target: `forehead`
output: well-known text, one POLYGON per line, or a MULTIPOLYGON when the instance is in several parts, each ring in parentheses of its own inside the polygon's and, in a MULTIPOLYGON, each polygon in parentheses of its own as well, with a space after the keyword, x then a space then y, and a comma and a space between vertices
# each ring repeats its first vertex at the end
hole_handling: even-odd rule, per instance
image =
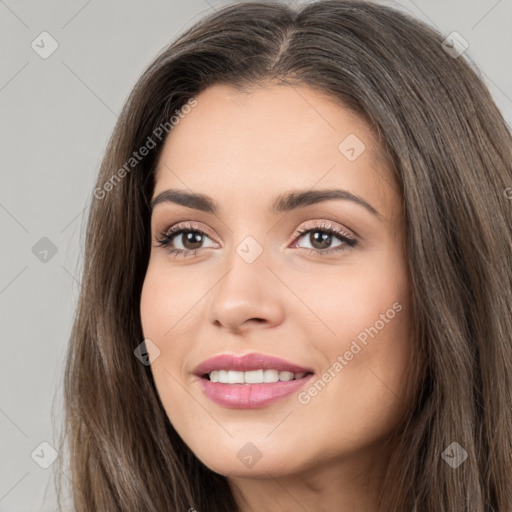
MULTIPOLYGON (((197 105, 186 114, 182 115, 166 139, 156 170, 154 197, 167 188, 181 188, 218 197, 220 204, 226 204, 238 197, 256 197, 269 204, 273 197, 289 189, 343 188, 366 198, 388 217, 397 203, 397 191, 393 181, 391 169, 373 132, 363 120, 328 96, 304 86, 268 84, 243 91, 224 85, 216 85, 208 88, 196 97, 197 105)), ((239 207, 249 207, 248 203, 240 202, 239 207)))

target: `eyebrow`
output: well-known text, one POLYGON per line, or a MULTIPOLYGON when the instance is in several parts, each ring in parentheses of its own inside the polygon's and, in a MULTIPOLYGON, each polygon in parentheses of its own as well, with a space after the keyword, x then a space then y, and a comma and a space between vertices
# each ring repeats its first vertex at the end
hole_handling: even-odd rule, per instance
MULTIPOLYGON (((293 191, 281 195, 276 198, 270 208, 270 212, 276 215, 283 212, 287 212, 329 200, 344 200, 353 202, 363 207, 379 219, 383 217, 372 205, 362 198, 343 189, 323 189, 321 190, 293 191)), ((209 196, 202 194, 194 193, 176 189, 168 189, 159 194, 151 200, 150 206, 151 212, 158 203, 170 202, 190 208, 217 215, 219 211, 217 203, 209 196)))

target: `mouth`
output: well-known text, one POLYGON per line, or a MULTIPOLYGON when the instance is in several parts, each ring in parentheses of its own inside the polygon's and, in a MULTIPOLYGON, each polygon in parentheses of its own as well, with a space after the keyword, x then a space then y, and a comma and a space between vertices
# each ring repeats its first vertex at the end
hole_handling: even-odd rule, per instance
POLYGON ((292 394, 305 385, 315 375, 312 370, 276 357, 253 353, 240 356, 229 354, 222 354, 207 360, 197 367, 194 373, 199 377, 198 382, 205 395, 216 404, 229 408, 247 409, 265 407, 292 394))

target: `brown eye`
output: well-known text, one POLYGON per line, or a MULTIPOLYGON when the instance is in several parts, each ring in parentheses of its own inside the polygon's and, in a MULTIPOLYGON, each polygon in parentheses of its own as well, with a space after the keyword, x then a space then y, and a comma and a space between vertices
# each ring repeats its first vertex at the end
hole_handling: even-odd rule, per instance
POLYGON ((190 250, 194 250, 200 248, 203 241, 203 234, 197 231, 184 231, 174 236, 182 235, 182 243, 185 249, 190 250))
POLYGON ((299 237, 296 242, 298 247, 303 248, 319 255, 325 255, 341 251, 356 245, 357 241, 354 239, 349 237, 342 231, 335 227, 326 224, 325 226, 317 226, 303 230, 298 233, 299 237), (299 239, 303 239, 309 243, 309 247, 300 245, 298 243, 299 239), (335 246, 331 245, 337 240, 338 242, 335 246))
MULTIPOLYGON (((175 254, 188 255, 195 252, 199 249, 202 249, 205 241, 211 240, 209 236, 201 230, 196 228, 176 226, 156 238, 158 246, 169 248, 169 254, 175 254)), ((203 247, 214 247, 213 241, 210 245, 203 247)))
POLYGON ((310 231, 309 240, 314 249, 320 250, 329 248, 332 241, 332 234, 326 232, 322 230, 313 230, 315 231, 310 231))

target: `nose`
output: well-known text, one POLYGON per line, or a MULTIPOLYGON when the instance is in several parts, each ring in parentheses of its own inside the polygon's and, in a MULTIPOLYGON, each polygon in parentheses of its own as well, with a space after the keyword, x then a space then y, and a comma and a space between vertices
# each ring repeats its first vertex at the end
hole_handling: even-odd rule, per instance
POLYGON ((267 267, 268 259, 264 251, 253 263, 246 261, 234 251, 229 261, 229 269, 211 291, 208 312, 209 321, 217 328, 222 328, 230 332, 240 334, 255 328, 267 328, 277 326, 283 321, 285 293, 283 286, 272 271, 267 267))

